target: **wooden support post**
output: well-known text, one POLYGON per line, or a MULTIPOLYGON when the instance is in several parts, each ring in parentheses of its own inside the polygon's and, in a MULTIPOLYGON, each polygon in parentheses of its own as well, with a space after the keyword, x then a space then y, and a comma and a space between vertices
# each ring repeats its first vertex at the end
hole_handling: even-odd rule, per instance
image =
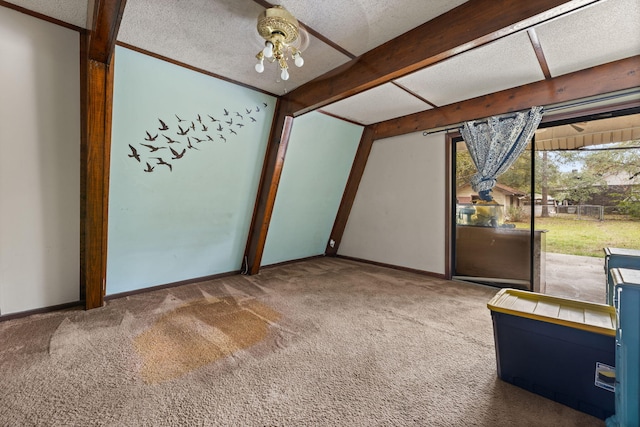
POLYGON ((336 256, 354 201, 375 137, 375 126, 366 126, 363 132, 343 195, 330 236, 330 239, 326 246, 325 255, 330 256, 336 256))
POLYGON ((268 230, 284 162, 293 121, 288 102, 278 101, 266 152, 252 221, 245 252, 244 270, 249 274, 258 274, 268 230))
POLYGON ((81 294, 84 298, 86 309, 101 307, 104 302, 106 281, 108 217, 109 176, 111 137, 111 120, 113 85, 113 54, 118 30, 127 0, 102 0, 95 3, 93 28, 90 34, 81 36, 81 69, 82 73, 81 94, 82 115, 81 124, 82 129, 81 148, 81 230, 80 234, 81 248, 81 294))
POLYGON ((106 275, 107 216, 108 210, 110 150, 112 74, 108 65, 100 62, 89 60, 88 65, 87 87, 90 94, 87 104, 87 122, 85 182, 83 187, 86 193, 83 198, 85 204, 84 209, 84 221, 83 230, 84 252, 85 308, 89 309, 102 306, 105 291, 106 275))

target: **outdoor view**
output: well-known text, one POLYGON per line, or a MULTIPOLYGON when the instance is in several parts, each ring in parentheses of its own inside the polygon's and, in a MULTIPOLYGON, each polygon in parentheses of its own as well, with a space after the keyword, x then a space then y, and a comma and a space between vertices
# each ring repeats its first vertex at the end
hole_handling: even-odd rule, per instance
MULTIPOLYGON (((617 248, 640 249, 640 137, 640 115, 616 119, 568 124, 555 128, 544 128, 536 130, 536 150, 532 153, 531 144, 506 172, 500 176, 492 192, 495 202, 502 206, 502 226, 528 230, 531 226, 531 204, 533 199, 535 213, 533 238, 545 240, 546 252, 541 248, 541 262, 533 267, 541 270, 541 291, 556 295, 603 303, 605 293, 604 248, 617 248), (532 162, 535 173, 534 189, 531 180, 532 162)), ((476 169, 462 141, 457 145, 456 160, 456 196, 459 208, 478 201, 469 183, 476 169)))

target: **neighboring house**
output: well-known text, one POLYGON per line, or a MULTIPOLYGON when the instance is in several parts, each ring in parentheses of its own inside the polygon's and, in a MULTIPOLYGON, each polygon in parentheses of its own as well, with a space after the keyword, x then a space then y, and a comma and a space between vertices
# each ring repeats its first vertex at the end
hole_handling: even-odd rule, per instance
POLYGON ((613 206, 617 206, 619 202, 640 193, 640 176, 631 176, 627 173, 620 173, 611 175, 604 176, 605 185, 601 185, 593 186, 601 189, 590 196, 592 197, 581 203, 577 201, 567 200, 563 200, 560 204, 571 204, 595 205, 608 207, 613 206))
POLYGON ((606 182, 606 187, 602 188, 602 191, 592 195, 590 199, 586 204, 606 206, 616 206, 620 201, 625 200, 633 195, 640 193, 640 176, 631 177, 626 173, 618 173, 618 174, 607 176, 604 178, 606 182))

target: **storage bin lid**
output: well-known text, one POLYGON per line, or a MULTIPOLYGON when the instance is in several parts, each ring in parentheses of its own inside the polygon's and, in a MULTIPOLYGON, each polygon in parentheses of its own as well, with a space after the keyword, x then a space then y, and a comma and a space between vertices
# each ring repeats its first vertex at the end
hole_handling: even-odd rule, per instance
POLYGON ((634 285, 640 287, 640 270, 635 269, 623 268, 611 268, 611 274, 613 281, 614 285, 634 285))
POLYGON ((593 303, 551 296, 543 294, 506 288, 501 290, 488 302, 487 307, 494 312, 498 312, 571 327, 604 335, 616 336, 616 315, 615 308, 609 305, 593 303))
POLYGON ((616 248, 610 248, 608 247, 603 249, 606 256, 612 256, 610 255, 621 256, 625 256, 640 257, 640 250, 636 249, 616 248))

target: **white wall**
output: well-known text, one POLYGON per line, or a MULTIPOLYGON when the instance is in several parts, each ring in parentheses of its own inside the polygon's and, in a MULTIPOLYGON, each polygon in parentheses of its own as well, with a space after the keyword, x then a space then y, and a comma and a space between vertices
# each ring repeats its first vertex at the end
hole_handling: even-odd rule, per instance
POLYGON ((299 117, 294 120, 278 190, 262 259, 262 265, 266 265, 324 254, 362 133, 363 127, 328 116, 317 111, 299 117))
POLYGON ((79 297, 79 220, 80 168, 80 106, 79 33, 5 8, 0 7, 0 191, 0 315, 77 301, 79 297))
POLYGON ((339 249, 337 254, 440 274, 445 274, 445 218, 446 202, 445 198, 446 172, 446 146, 444 132, 423 137, 421 132, 375 141, 370 154, 339 249))

